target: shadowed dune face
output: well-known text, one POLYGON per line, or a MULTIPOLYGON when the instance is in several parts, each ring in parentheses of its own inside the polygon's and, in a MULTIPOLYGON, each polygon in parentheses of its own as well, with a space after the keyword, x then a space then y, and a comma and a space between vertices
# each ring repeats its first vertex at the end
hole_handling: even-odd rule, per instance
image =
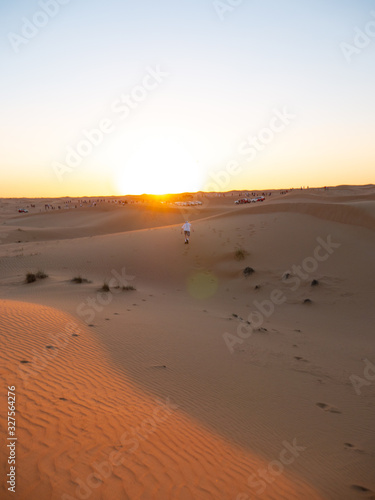
MULTIPOLYGON (((222 213, 223 206, 217 204, 214 199, 206 198, 203 206, 181 207, 154 203, 121 206, 103 203, 96 206, 65 210, 46 211, 39 206, 26 215, 22 214, 3 216, 3 224, 0 228, 4 236, 2 239, 0 231, 0 243, 58 240, 134 231, 178 224, 182 224, 187 218, 191 221, 204 217, 209 217, 222 213)), ((13 204, 13 211, 17 205, 13 204)), ((234 208, 231 203, 230 209, 234 208)))
MULTIPOLYGON (((345 203, 324 203, 320 201, 316 201, 308 203, 300 202, 288 203, 286 200, 282 202, 273 202, 267 205, 263 204, 260 206, 246 206, 245 210, 249 215, 279 213, 296 213, 308 215, 324 220, 332 221, 345 224, 364 227, 375 231, 375 202, 371 201, 359 203, 357 198, 357 202, 345 203)), ((230 218, 230 213, 225 215, 230 218)))
POLYGON ((324 498, 359 499, 375 490, 373 474, 374 438, 373 432, 375 384, 366 379, 359 396, 348 377, 364 375, 364 359, 375 360, 373 333, 374 247, 373 202, 367 189, 342 188, 335 191, 291 193, 251 205, 234 205, 232 197, 209 197, 206 204, 192 211, 150 206, 90 208, 12 217, 2 214, 0 229, 0 300, 0 336, 5 348, 1 354, 3 385, 16 384, 20 411, 18 452, 21 458, 19 489, 25 499, 61 498, 61 490, 70 498, 188 499, 317 498, 306 484, 315 486, 324 498), (265 310, 275 288, 287 298, 247 337, 247 321, 257 304, 265 310), (284 444, 293 440, 306 449, 278 474, 277 467, 284 444), (97 296, 105 281, 109 283, 117 271, 135 290, 123 290, 110 283, 110 293, 97 296), (318 237, 335 243, 330 254, 318 262, 313 259, 318 237), (185 245, 180 230, 187 213, 194 226, 189 245, 185 245), (100 474, 94 464, 106 464, 114 452, 126 453, 121 465, 106 465, 100 474), (25 274, 44 270, 49 277, 26 285, 25 274), (156 422, 154 412, 169 399, 168 419, 156 422), (308 265, 306 277, 296 280, 292 266, 308 265), (224 339, 224 333, 237 337, 230 351, 224 339), (242 272, 248 267, 255 271, 247 275, 242 272))
MULTIPOLYGON (((16 455, 19 466, 17 470, 17 498, 26 500, 119 499, 138 499, 151 498, 156 500, 215 499, 237 499, 258 498, 279 499, 321 498, 318 494, 287 471, 287 462, 303 451, 286 442, 285 464, 275 462, 270 485, 259 479, 258 471, 269 471, 269 464, 222 439, 185 415, 170 398, 154 400, 134 387, 124 376, 112 368, 106 355, 93 338, 89 329, 73 317, 52 308, 11 301, 0 301, 2 351, 1 355, 1 377, 3 388, 11 384, 16 387, 17 431, 16 455), (251 481, 258 484, 255 488, 250 486, 251 481)), ((3 481, 0 490, 5 496, 5 486, 3 481)), ((3 419, 1 433, 6 434, 3 419)), ((2 447, 2 464, 5 459, 2 447)))
MULTIPOLYGON (((131 206, 121 207, 108 207, 104 205, 96 207, 75 210, 41 213, 19 218, 15 218, 7 220, 8 232, 14 232, 13 242, 15 238, 30 241, 49 240, 84 237, 102 234, 110 234, 175 224, 183 220, 181 213, 177 208, 155 209, 155 207, 135 207, 131 206), (21 227, 23 235, 16 231, 21 227)), ((8 240, 12 241, 10 234, 8 240)))
POLYGON ((237 193, 227 193, 225 197, 218 197, 211 195, 199 196, 204 205, 193 207, 180 207, 170 204, 162 204, 156 201, 120 206, 103 202, 94 207, 82 207, 77 209, 45 211, 43 203, 39 201, 27 216, 23 214, 12 215, 21 202, 9 201, 1 201, 8 214, 3 216, 3 226, 0 233, 0 243, 43 241, 75 238, 117 233, 182 224, 187 218, 193 221, 214 217, 231 216, 235 213, 246 213, 250 215, 278 213, 298 213, 336 222, 375 229, 375 188, 371 186, 367 188, 347 188, 326 190, 295 190, 281 196, 277 191, 264 202, 234 207, 234 200, 238 199, 237 193))

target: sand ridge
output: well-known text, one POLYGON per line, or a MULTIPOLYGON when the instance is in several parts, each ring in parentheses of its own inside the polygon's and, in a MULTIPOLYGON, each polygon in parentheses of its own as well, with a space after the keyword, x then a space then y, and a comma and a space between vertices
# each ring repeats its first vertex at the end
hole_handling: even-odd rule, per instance
POLYGON ((91 488, 90 498, 217 498, 243 500, 250 498, 308 498, 349 499, 372 498, 375 487, 372 474, 375 452, 373 399, 375 384, 366 376, 366 361, 375 362, 372 328, 374 317, 372 301, 374 276, 373 187, 346 187, 326 190, 305 190, 267 198, 263 204, 234 205, 235 196, 208 195, 203 206, 180 209, 145 204, 133 207, 104 205, 71 211, 13 215, 20 201, 7 200, 0 228, 0 281, 3 387, 18 379, 20 408, 19 498, 61 498, 62 493, 77 498, 77 478, 83 481, 79 495, 91 488), (123 449, 120 439, 127 430, 139 445, 97 488, 93 463, 105 462, 112 453, 123 449), (268 301, 276 288, 287 298, 244 339, 252 313, 268 301), (276 462, 287 444, 295 442, 305 449, 278 474, 276 462), (172 408, 167 420, 156 425, 148 420, 160 403, 169 399, 172 408), (190 244, 185 246, 179 229, 187 216, 194 226, 190 244), (44 270, 49 277, 25 285, 25 273, 44 270), (33 358, 46 366, 29 377, 25 386, 21 374, 33 368, 33 358), (113 288, 116 273, 136 289, 131 291, 113 288), (292 268, 310 265, 305 278, 296 278, 292 268), (315 251, 320 242, 320 256, 335 243, 325 259, 314 264, 315 251), (354 375, 365 381, 357 393, 351 379, 354 375), (111 292, 104 295, 99 291, 104 282, 111 283, 111 292), (265 479, 259 476, 272 465, 275 473, 265 479), (88 281, 77 285, 71 279, 80 276, 88 281), (247 265, 255 271, 246 277, 242 272, 247 265), (67 323, 74 329, 64 334, 67 323), (233 342, 229 350, 225 335, 233 342))
MULTIPOLYGON (((17 498, 48 498, 52 499, 93 498, 152 498, 159 499, 174 498, 231 499, 235 493, 248 490, 247 480, 249 475, 267 466, 260 458, 246 454, 185 417, 171 400, 152 400, 134 389, 130 383, 110 367, 105 355, 91 337, 89 329, 74 318, 51 308, 18 302, 0 301, 2 323, 1 332, 4 348, 2 355, 2 379, 4 384, 10 377, 16 388, 18 406, 17 433, 17 459, 19 464, 17 498)), ((264 498, 300 498, 304 495, 317 499, 321 497, 295 478, 291 480, 285 477, 278 479, 277 484, 268 486, 264 498)))

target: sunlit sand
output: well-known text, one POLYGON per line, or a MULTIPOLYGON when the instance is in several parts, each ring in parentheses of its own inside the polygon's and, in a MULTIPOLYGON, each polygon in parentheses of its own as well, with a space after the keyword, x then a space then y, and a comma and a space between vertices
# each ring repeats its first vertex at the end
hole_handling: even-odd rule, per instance
MULTIPOLYGON (((210 499, 352 499, 374 497, 374 438, 375 350, 373 340, 373 287, 375 271, 371 263, 375 241, 375 187, 346 187, 266 192, 265 201, 239 205, 233 202, 248 195, 244 192, 110 198, 0 199, 0 319, 2 400, 7 386, 16 387, 17 435, 17 500, 119 499, 141 500, 210 499), (185 245, 181 227, 187 219, 192 225, 189 244, 185 245), (27 272, 36 278, 26 283, 27 272)), ((12 498, 3 479, 0 486, 1 498, 12 498)), ((6 421, 1 419, 2 443, 7 438, 6 421)), ((8 450, 1 448, 1 464, 6 463, 8 450)))

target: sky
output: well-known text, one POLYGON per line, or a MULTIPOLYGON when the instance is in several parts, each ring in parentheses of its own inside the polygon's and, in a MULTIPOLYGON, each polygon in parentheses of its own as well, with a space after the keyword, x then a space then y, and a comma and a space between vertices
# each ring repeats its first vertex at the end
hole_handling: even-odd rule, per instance
POLYGON ((0 3, 0 77, 1 102, 0 197, 41 197, 109 195, 243 189, 250 190, 332 185, 374 183, 375 140, 375 0, 370 0, 153 0, 105 0, 19 0, 0 3))

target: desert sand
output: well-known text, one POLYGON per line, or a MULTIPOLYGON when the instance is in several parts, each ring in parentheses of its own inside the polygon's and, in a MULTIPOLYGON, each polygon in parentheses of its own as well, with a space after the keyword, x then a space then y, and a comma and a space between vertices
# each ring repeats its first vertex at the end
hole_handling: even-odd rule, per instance
POLYGON ((245 193, 191 195, 202 205, 180 206, 147 197, 111 198, 40 200, 0 199, 0 269, 1 409, 1 472, 0 497, 30 500, 115 499, 143 500, 354 499, 375 499, 375 375, 374 310, 375 186, 341 186, 336 188, 275 191, 262 202, 240 205, 233 203, 245 193), (6 410, 7 386, 16 386, 16 494, 7 490, 8 459, 6 410), (187 218, 194 227, 189 245, 185 245, 179 228, 187 218), (26 284, 26 274, 43 271, 48 277, 26 284), (18 208, 28 208, 29 213, 18 213, 18 208), (110 291, 101 291, 105 282, 110 291))

